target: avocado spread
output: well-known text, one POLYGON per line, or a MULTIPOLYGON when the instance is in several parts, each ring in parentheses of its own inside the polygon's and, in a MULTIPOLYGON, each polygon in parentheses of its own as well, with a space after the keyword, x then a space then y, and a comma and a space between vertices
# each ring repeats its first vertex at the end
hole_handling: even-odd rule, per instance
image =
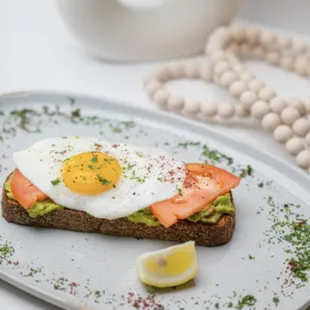
MULTIPOLYGON (((59 209, 63 209, 63 207, 55 203, 51 200, 50 199, 46 199, 46 200, 40 202, 36 202, 31 208, 27 209, 27 211, 30 217, 34 218, 38 216, 42 216, 49 212, 59 209)), ((13 199, 15 199, 12 192, 11 185, 11 176, 7 181, 4 186, 7 193, 8 198, 15 200, 13 199)))
MULTIPOLYGON (((200 222, 204 224, 216 224, 224 214, 234 214, 235 212, 234 206, 233 206, 230 193, 228 193, 219 197, 211 204, 205 207, 205 209, 200 212, 194 214, 186 219, 187 220, 195 223, 200 222)), ((134 222, 143 223, 149 226, 156 226, 161 224, 156 217, 152 213, 149 208, 145 208, 132 214, 127 217, 128 220, 134 222)))
MULTIPOLYGON (((207 206, 201 211, 187 218, 186 220, 196 223, 199 222, 205 224, 216 224, 221 218, 225 214, 234 214, 235 212, 230 193, 228 193, 219 197, 211 204, 207 206)), ((63 207, 55 203, 51 199, 47 199, 40 202, 36 202, 31 208, 27 209, 28 215, 34 218, 38 216, 42 216, 49 212, 59 209, 63 209, 63 207)), ((140 223, 144 223, 148 226, 157 226, 162 224, 158 220, 152 213, 149 208, 145 208, 134 213, 128 216, 127 219, 132 222, 140 223)), ((12 193, 11 186, 11 177, 5 184, 5 189, 7 193, 8 198, 15 199, 12 193)))

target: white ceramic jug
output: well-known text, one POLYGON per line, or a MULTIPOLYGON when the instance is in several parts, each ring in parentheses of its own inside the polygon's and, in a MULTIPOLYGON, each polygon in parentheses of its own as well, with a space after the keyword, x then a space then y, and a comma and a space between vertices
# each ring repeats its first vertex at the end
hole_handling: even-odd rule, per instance
POLYGON ((229 23, 234 17, 242 0, 57 0, 60 14, 65 23, 74 35, 92 54, 106 59, 122 61, 139 61, 174 58, 193 55, 202 52, 205 45, 208 34, 217 26, 229 23))

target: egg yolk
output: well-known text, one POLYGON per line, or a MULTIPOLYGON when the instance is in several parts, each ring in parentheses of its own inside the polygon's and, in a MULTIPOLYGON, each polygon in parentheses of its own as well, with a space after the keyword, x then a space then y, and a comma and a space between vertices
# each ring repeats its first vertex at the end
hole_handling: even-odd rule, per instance
POLYGON ((62 178, 65 185, 72 191, 80 194, 89 195, 94 195, 102 193, 115 187, 118 182, 121 175, 121 168, 117 160, 109 155, 99 152, 85 152, 72 156, 66 160, 62 169, 62 178))

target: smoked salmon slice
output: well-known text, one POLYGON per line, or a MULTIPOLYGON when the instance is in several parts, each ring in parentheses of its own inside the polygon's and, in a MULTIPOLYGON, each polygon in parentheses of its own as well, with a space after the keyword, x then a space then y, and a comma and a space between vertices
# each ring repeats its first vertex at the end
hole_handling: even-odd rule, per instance
POLYGON ((176 223, 180 219, 184 219, 194 214, 203 210, 206 206, 214 201, 218 197, 227 193, 232 189, 236 187, 240 184, 240 178, 223 169, 206 164, 185 164, 186 170, 186 176, 181 193, 169 199, 152 204, 150 208, 154 216, 167 228, 176 223))
POLYGON ((48 196, 47 196, 43 193, 36 187, 17 169, 16 169, 13 174, 11 182, 11 187, 14 198, 18 201, 20 205, 26 209, 27 209, 33 206, 36 201, 42 201, 48 198, 48 196))

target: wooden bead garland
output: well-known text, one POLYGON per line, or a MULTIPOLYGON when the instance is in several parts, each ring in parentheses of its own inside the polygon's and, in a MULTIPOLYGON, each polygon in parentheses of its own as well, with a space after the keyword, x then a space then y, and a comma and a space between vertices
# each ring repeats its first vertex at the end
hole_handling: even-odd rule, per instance
POLYGON ((236 117, 242 118, 251 116, 261 120, 263 128, 272 132, 273 138, 280 143, 285 143, 285 149, 292 155, 296 156, 296 162, 301 167, 310 170, 310 122, 307 117, 310 112, 310 100, 306 101, 295 99, 286 101, 279 97, 274 90, 247 71, 241 62, 242 58, 249 57, 263 60, 272 65, 279 66, 286 70, 291 70, 301 76, 310 77, 310 47, 302 42, 278 35, 267 29, 260 29, 256 27, 234 24, 228 27, 219 27, 209 37, 205 50, 207 57, 202 59, 196 59, 189 61, 174 61, 156 70, 144 80, 144 86, 151 100, 156 103, 159 107, 191 117, 196 117, 200 115, 204 119, 212 118, 216 116, 225 119, 236 117), (238 104, 226 102, 218 105, 214 102, 202 102, 191 100, 186 100, 182 97, 173 95, 164 89, 164 84, 169 80, 182 78, 200 79, 209 83, 214 83, 221 87, 226 88, 229 93, 238 100, 238 104))

